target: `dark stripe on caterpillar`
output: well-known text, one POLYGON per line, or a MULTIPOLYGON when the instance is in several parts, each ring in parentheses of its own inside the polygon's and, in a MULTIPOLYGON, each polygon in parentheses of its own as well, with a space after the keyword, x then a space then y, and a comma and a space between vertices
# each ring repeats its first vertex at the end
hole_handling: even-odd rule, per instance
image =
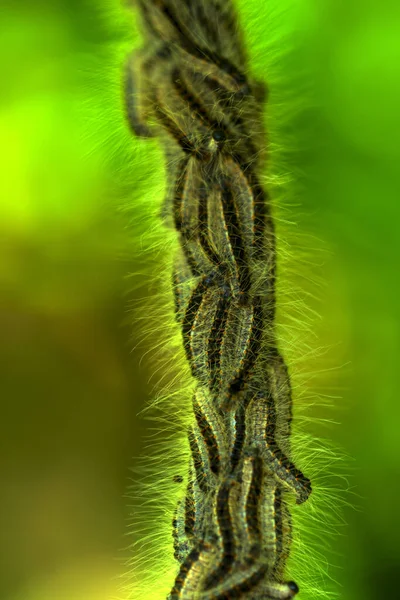
MULTIPOLYGON (((261 458, 256 451, 255 455, 251 457, 252 461, 252 476, 246 504, 246 518, 247 532, 256 554, 256 556, 260 549, 261 534, 259 513, 261 497, 261 493, 263 482, 263 467, 261 458)), ((252 555, 250 559, 254 559, 252 555)))
POLYGON ((221 259, 218 253, 210 242, 209 236, 208 211, 208 203, 209 191, 205 186, 201 186, 198 193, 199 197, 198 202, 198 217, 199 237, 200 243, 204 251, 211 263, 212 263, 219 268, 221 264, 221 259))
POLYGON ((213 224, 209 231, 211 238, 221 257, 221 264, 219 269, 223 278, 225 276, 226 286, 230 287, 233 296, 238 296, 239 292, 239 279, 237 267, 226 224, 223 209, 221 197, 221 191, 216 184, 212 191, 212 201, 209 208, 210 214, 210 218, 213 224))
POLYGON ((191 335, 196 316, 201 304, 210 284, 210 277, 204 275, 201 280, 198 282, 191 295, 182 321, 182 331, 184 347, 188 361, 191 365, 193 359, 191 349, 191 335))
POLYGON ((210 101, 212 98, 206 96, 203 101, 201 96, 205 96, 204 83, 204 75, 199 73, 191 73, 191 82, 184 74, 184 70, 176 68, 172 71, 172 80, 175 90, 187 105, 191 115, 195 115, 205 127, 212 131, 212 136, 215 141, 222 142, 229 140, 236 142, 239 140, 244 143, 248 151, 247 153, 250 158, 249 163, 259 152, 255 147, 242 130, 236 131, 231 125, 237 125, 239 117, 236 119, 231 117, 231 111, 222 115, 218 120, 211 115, 212 110, 215 110, 214 106, 210 101))
MULTIPOLYGON (((252 566, 239 577, 233 577, 227 581, 225 585, 220 586, 216 589, 205 595, 201 594, 200 597, 203 600, 231 600, 245 597, 250 592, 261 582, 263 581, 268 570, 268 566, 264 564, 252 566)), ((269 598, 267 595, 266 600, 269 598)))
POLYGON ((222 341, 221 350, 221 366, 223 390, 226 393, 228 386, 240 371, 246 356, 248 352, 251 339, 253 319, 253 305, 243 306, 239 303, 241 299, 240 295, 237 301, 232 301, 228 317, 225 336, 222 341))
POLYGON ((174 558, 181 564, 189 552, 189 546, 188 541, 184 532, 184 508, 183 501, 179 500, 175 509, 172 522, 172 532, 174 552, 174 558))
POLYGON ((201 406, 195 395, 193 401, 193 407, 196 420, 201 434, 207 449, 210 469, 214 475, 219 475, 221 464, 221 451, 219 447, 217 438, 209 421, 207 416, 201 406))
POLYGON ((216 25, 219 21, 222 15, 218 13, 218 20, 213 20, 208 17, 203 7, 202 3, 197 0, 193 2, 189 0, 185 0, 185 4, 190 5, 191 15, 193 18, 196 25, 200 26, 203 31, 206 35, 208 39, 215 47, 217 51, 221 51, 221 46, 220 33, 216 25))
POLYGON ((190 552, 186 558, 181 565, 173 587, 169 595, 169 600, 179 600, 181 597, 181 593, 185 584, 185 582, 188 576, 190 571, 195 563, 199 560, 200 554, 199 548, 195 547, 190 552))
POLYGON ((235 417, 235 438, 231 454, 231 468, 232 472, 235 470, 240 460, 244 443, 245 437, 246 428, 245 421, 245 409, 243 405, 239 405, 238 409, 236 410, 235 417))
MULTIPOLYGON (((201 96, 205 94, 203 85, 204 75, 197 73, 191 73, 191 82, 184 74, 184 69, 175 68, 172 73, 172 79, 175 90, 184 101, 189 109, 191 115, 195 115, 200 121, 211 133, 209 140, 213 139, 217 143, 217 147, 222 148, 225 140, 229 140, 235 143, 238 138, 238 132, 232 129, 228 114, 217 119, 212 116, 209 106, 213 108, 209 98, 202 99, 201 96)), ((240 141, 245 140, 243 132, 239 132, 239 137, 240 141)))
POLYGON ((304 476, 302 472, 298 469, 295 466, 281 450, 275 440, 276 422, 276 416, 275 403, 273 398, 268 396, 265 400, 267 409, 265 431, 266 450, 269 464, 276 476, 293 488, 296 494, 296 503, 300 504, 306 501, 311 493, 312 489, 310 480, 304 476))
MULTIPOLYGON (((268 390, 267 393, 263 392, 258 392, 251 401, 247 412, 248 424, 250 439, 264 441, 263 453, 268 467, 278 480, 296 494, 296 503, 301 504, 307 500, 312 490, 310 480, 303 475, 281 450, 275 440, 276 422, 276 414, 274 400, 268 390)), ((267 381, 267 391, 268 389, 268 379, 267 381)))
POLYGON ((223 53, 222 46, 228 39, 231 47, 230 50, 234 53, 237 58, 235 62, 240 65, 246 65, 246 58, 236 18, 236 12, 232 4, 224 1, 213 0, 213 2, 204 6, 209 14, 204 14, 204 18, 198 14, 199 11, 203 11, 203 5, 196 0, 192 2, 198 11, 195 18, 201 25, 204 21, 203 29, 210 43, 214 45, 218 52, 223 53), (218 15, 218 19, 213 18, 216 12, 218 15), (214 28, 214 23, 218 25, 214 28))
POLYGON ((198 276, 215 267, 223 274, 226 269, 217 250, 209 234, 209 224, 208 207, 210 190, 204 185, 195 187, 192 182, 197 182, 199 175, 193 171, 196 165, 189 165, 189 159, 184 159, 178 167, 178 181, 174 191, 173 207, 175 228, 181 235, 181 246, 193 275, 198 276))
POLYGON ((203 257, 199 254, 198 249, 195 244, 186 243, 182 243, 182 248, 192 275, 195 277, 202 277, 204 274, 203 261, 203 257))
POLYGON ((216 510, 218 525, 222 541, 222 557, 217 568, 207 575, 203 583, 204 590, 209 590, 222 582, 227 576, 231 572, 236 556, 235 540, 233 530, 233 518, 230 511, 230 494, 232 489, 235 484, 235 480, 229 480, 221 485, 216 498, 216 510))
POLYGON ((272 271, 271 276, 272 280, 270 286, 274 288, 275 270, 275 241, 274 226, 271 218, 268 200, 268 195, 260 184, 256 175, 253 170, 251 162, 245 159, 238 153, 236 152, 231 155, 233 159, 237 164, 248 181, 248 187, 252 190, 254 219, 254 258, 262 258, 265 251, 265 245, 268 241, 268 251, 272 256, 271 267, 272 271), (265 239, 268 226, 268 234, 267 239, 265 239))
POLYGON ((135 67, 135 61, 140 61, 140 58, 137 52, 132 52, 129 56, 126 62, 124 72, 123 92, 126 116, 131 131, 136 137, 150 138, 155 136, 146 123, 143 121, 143 117, 140 113, 139 102, 140 93, 138 83, 138 78, 134 71, 135 67))
POLYGON ((249 346, 239 371, 230 384, 228 390, 228 399, 242 390, 247 380, 248 375, 255 363, 258 357, 260 352, 263 332, 264 316, 262 301, 260 297, 256 296, 254 300, 254 313, 250 338, 249 346))
POLYGON ((183 205, 185 189, 188 175, 188 169, 190 157, 188 156, 179 162, 175 177, 176 183, 173 195, 173 213, 175 229, 179 232, 182 228, 183 219, 182 210, 182 205, 183 205))
POLYGON ((178 530, 178 513, 181 501, 179 500, 175 509, 173 518, 172 523, 172 532, 174 551, 174 558, 180 562, 181 562, 181 551, 180 553, 181 545, 180 536, 178 530))
POLYGON ((241 292, 245 295, 249 292, 251 284, 251 279, 244 242, 243 242, 239 219, 234 196, 228 180, 224 180, 220 182, 221 188, 221 197, 225 222, 228 232, 231 245, 236 262, 239 278, 239 285, 241 292))
MULTIPOLYGON (((172 11, 171 7, 165 6, 164 0, 154 0, 159 5, 163 5, 162 10, 179 34, 182 47, 190 54, 201 59, 205 59, 217 65, 223 71, 227 74, 240 86, 244 86, 247 82, 246 76, 228 59, 211 50, 207 49, 203 46, 199 45, 198 41, 191 33, 191 23, 186 24, 179 23, 178 17, 172 11)), ((244 87, 245 93, 248 89, 244 87)))
POLYGON ((266 372, 269 373, 268 377, 270 390, 278 409, 275 416, 276 420, 275 427, 275 440, 278 445, 284 452, 289 453, 290 449, 290 438, 292 415, 292 392, 290 379, 288 369, 283 358, 276 347, 270 349, 265 359, 266 363, 266 372))
POLYGON ((190 428, 188 435, 189 444, 192 458, 195 472, 195 477, 200 490, 204 493, 208 492, 210 488, 210 483, 209 478, 208 469, 202 456, 193 428, 190 428))
POLYGON ((192 375, 198 380, 201 385, 208 387, 210 376, 207 349, 219 301, 219 296, 217 286, 206 291, 192 327, 190 339, 191 363, 192 375))
MULTIPOLYGON (((184 23, 180 22, 179 18, 175 13, 172 7, 164 0, 150 0, 155 7, 162 13, 174 29, 178 37, 181 48, 194 57, 211 62, 215 64, 235 81, 237 85, 243 88, 243 92, 247 93, 247 80, 245 76, 231 61, 200 45, 196 37, 192 35, 191 30, 190 23, 184 23)), ((148 0, 140 0, 141 9, 146 16, 146 21, 149 27, 153 32, 157 31, 154 25, 151 21, 151 10, 148 0)), ((155 34, 160 35, 161 31, 155 34)))
POLYGON ((214 125, 205 106, 203 104, 201 100, 194 91, 190 89, 187 81, 183 74, 182 69, 175 68, 172 72, 172 80, 174 88, 179 95, 187 104, 191 114, 196 114, 204 125, 212 128, 214 125))
POLYGON ((208 343, 208 360, 210 376, 210 383, 209 387, 214 392, 219 386, 221 378, 221 355, 222 341, 225 333, 227 320, 231 303, 229 296, 229 292, 223 291, 223 294, 219 301, 208 343))
POLYGON ((141 15, 145 25, 148 29, 149 33, 150 33, 157 39, 161 37, 160 35, 161 31, 159 31, 153 21, 153 14, 151 10, 150 3, 145 0, 138 0, 138 4, 140 5, 140 9, 141 15))
MULTIPOLYGON (((268 572, 268 565, 262 563, 258 563, 251 567, 243 574, 239 577, 231 577, 226 584, 221 585, 208 593, 199 593, 199 600, 233 600, 248 597, 248 593, 258 586, 265 578, 268 572)), ((299 591, 297 584, 293 580, 285 583, 271 582, 263 584, 260 590, 262 600, 289 600, 296 596, 299 591)))

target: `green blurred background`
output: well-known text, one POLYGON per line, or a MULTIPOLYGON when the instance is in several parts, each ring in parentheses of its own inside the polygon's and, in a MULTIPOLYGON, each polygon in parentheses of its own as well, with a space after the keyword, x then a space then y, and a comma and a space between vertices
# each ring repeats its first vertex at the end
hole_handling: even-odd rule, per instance
MULTIPOLYGON (((132 41, 129 20, 116 1, 22 0, 17 3, 1 1, 1 55, 2 85, 0 121, 2 164, 0 183, 1 397, 0 600, 107 600, 116 594, 127 537, 129 471, 141 450, 147 423, 136 416, 152 393, 151 355, 138 364, 148 347, 135 341, 141 337, 139 320, 132 326, 131 302, 152 292, 150 268, 138 232, 146 226, 146 216, 127 201, 131 189, 142 184, 145 167, 133 174, 129 164, 134 147, 123 121, 119 84, 121 60, 132 41)), ((300 229, 317 236, 328 250, 323 259, 323 286, 317 308, 322 318, 316 327, 319 346, 329 346, 327 365, 338 367, 321 378, 328 393, 339 396, 329 417, 340 423, 327 432, 352 458, 348 471, 351 507, 344 509, 347 524, 333 542, 331 575, 337 580, 339 597, 345 600, 395 598, 400 565, 398 537, 399 451, 399 402, 395 391, 399 356, 398 264, 399 260, 400 6, 397 1, 369 2, 362 0, 298 0, 292 40, 297 51, 282 61, 283 76, 290 82, 306 67, 312 91, 308 108, 287 124, 297 138, 296 166, 299 174, 300 229)))

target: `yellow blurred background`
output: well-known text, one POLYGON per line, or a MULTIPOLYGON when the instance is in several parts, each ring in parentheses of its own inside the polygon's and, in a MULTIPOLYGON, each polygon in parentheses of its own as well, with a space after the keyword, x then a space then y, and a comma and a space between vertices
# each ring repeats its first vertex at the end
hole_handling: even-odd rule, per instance
MULTIPOLYGON (((138 251, 136 219, 144 228, 145 218, 125 203, 131 187, 143 185, 143 173, 128 173, 133 146, 123 120, 119 82, 121 61, 133 38, 132 23, 117 3, 71 0, 1 0, 1 68, 0 131, 2 167, 0 182, 0 357, 1 389, 0 600, 107 600, 118 594, 130 507, 126 495, 130 471, 142 447, 146 425, 137 415, 152 391, 150 360, 139 363, 147 345, 136 345, 140 327, 130 313, 133 299, 147 295, 151 273, 141 281, 148 259, 138 251)), ((334 543, 332 575, 338 582, 338 595, 345 600, 395 598, 400 565, 398 537, 399 407, 396 390, 399 355, 399 259, 400 7, 397 2, 369 3, 362 0, 298 0, 297 53, 284 64, 288 81, 307 63, 315 99, 307 111, 289 124, 298 134, 297 168, 301 174, 301 225, 331 248, 323 266, 324 285, 319 305, 318 345, 329 346, 329 364, 339 367, 326 376, 326 389, 341 397, 330 417, 341 423, 328 431, 353 459, 348 477, 354 507, 345 508, 346 525, 334 543)))

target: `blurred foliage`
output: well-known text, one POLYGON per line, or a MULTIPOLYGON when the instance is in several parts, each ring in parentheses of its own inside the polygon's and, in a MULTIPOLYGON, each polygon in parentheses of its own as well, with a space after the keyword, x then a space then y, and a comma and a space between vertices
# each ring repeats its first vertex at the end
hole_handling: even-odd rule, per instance
MULTIPOLYGON (((3 85, 0 101, 0 133, 3 169, 0 184, 1 395, 2 401, 1 440, 2 493, 0 500, 0 595, 6 600, 105 600, 116 592, 128 512, 125 494, 131 457, 138 455, 145 425, 136 416, 151 392, 149 361, 138 364, 146 346, 136 347, 137 324, 131 334, 130 299, 146 293, 146 281, 140 291, 129 291, 140 284, 140 275, 126 276, 141 271, 145 257, 132 249, 135 208, 126 209, 125 199, 133 181, 140 188, 143 172, 128 176, 131 142, 123 121, 119 88, 121 58, 131 43, 130 22, 116 1, 28 0, 17 2, 1 1, 1 64, 3 85)), ((323 267, 325 284, 318 307, 322 318, 317 332, 321 346, 330 345, 329 362, 340 368, 326 375, 326 389, 341 390, 334 418, 341 423, 328 432, 354 458, 348 477, 355 508, 346 508, 347 526, 335 544, 333 577, 340 583, 339 598, 371 600, 393 597, 400 565, 398 539, 398 409, 395 368, 399 358, 398 263, 400 123, 400 6, 397 1, 380 3, 357 0, 298 0, 299 51, 285 65, 287 82, 307 63, 313 98, 308 109, 290 124, 298 134, 297 166, 302 178, 300 199, 305 215, 298 222, 328 244, 331 252, 323 267)))

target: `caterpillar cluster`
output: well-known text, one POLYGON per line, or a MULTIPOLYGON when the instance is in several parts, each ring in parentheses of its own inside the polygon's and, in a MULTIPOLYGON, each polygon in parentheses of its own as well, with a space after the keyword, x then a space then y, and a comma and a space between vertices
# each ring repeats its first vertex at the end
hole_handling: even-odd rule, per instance
POLYGON ((193 398, 193 422, 189 429, 190 462, 187 488, 176 508, 171 529, 178 572, 167 600, 223 600, 232 598, 289 599, 298 594, 298 585, 284 578, 291 540, 290 494, 298 504, 305 502, 311 493, 311 483, 290 460, 290 433, 292 414, 291 386, 287 368, 279 351, 275 331, 276 242, 268 195, 261 184, 260 173, 265 161, 265 134, 262 115, 267 94, 265 85, 248 77, 246 59, 233 6, 226 0, 137 0, 145 39, 144 46, 127 58, 125 95, 128 121, 135 136, 159 138, 164 145, 168 178, 168 191, 163 210, 164 223, 175 229, 180 242, 172 276, 177 320, 181 328, 183 344, 196 386, 193 398))

